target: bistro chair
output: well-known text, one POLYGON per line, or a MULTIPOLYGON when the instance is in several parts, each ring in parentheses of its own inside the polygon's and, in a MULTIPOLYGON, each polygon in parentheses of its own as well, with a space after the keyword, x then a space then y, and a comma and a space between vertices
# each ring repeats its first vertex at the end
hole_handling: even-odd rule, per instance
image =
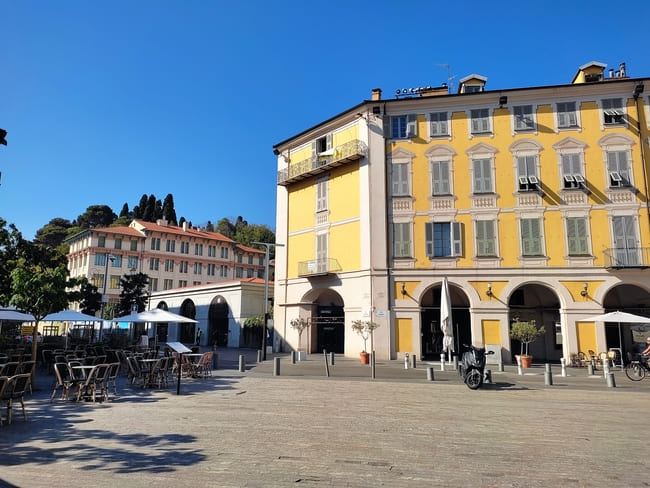
POLYGON ((139 366, 137 359, 134 357, 127 357, 127 363, 129 371, 128 372, 128 378, 132 386, 137 380, 142 379, 142 373, 139 366))
POLYGON ((55 363, 53 367, 55 378, 55 385, 50 400, 52 402, 59 388, 61 389, 61 399, 66 401, 69 397, 70 390, 72 386, 77 384, 79 382, 74 379, 71 369, 67 363, 55 363))
POLYGON ((20 364, 19 362, 8 362, 1 368, 0 373, 1 376, 6 376, 10 378, 11 377, 17 374, 20 364))
MULTIPOLYGON (((18 368, 17 374, 23 374, 27 373, 31 377, 35 368, 36 362, 31 360, 27 361, 23 361, 18 368)), ((28 386, 30 394, 33 394, 33 391, 31 381, 28 386)))
POLYGON ((77 401, 81 401, 81 398, 88 399, 92 399, 93 403, 95 403, 97 398, 97 391, 99 390, 102 399, 107 399, 106 388, 106 383, 105 378, 108 371, 108 364, 101 364, 99 365, 95 365, 88 375, 84 382, 80 383, 77 392, 77 401))
POLYGON ((14 400, 19 400, 21 405, 24 420, 26 421, 26 414, 24 404, 24 395, 27 388, 31 381, 31 375, 27 373, 16 375, 10 378, 4 389, 2 396, 0 397, 0 401, 6 402, 7 413, 6 418, 9 425, 12 423, 12 409, 14 400))
POLYGON ((116 379, 119 374, 121 366, 120 362, 113 362, 115 363, 110 363, 107 375, 106 382, 106 388, 107 392, 110 385, 114 386, 113 387, 114 393, 117 397, 117 392, 116 379))

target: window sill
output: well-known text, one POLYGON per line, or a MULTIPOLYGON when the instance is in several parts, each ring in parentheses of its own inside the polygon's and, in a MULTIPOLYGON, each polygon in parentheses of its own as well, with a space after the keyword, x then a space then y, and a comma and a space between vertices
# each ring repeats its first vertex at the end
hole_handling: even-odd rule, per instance
POLYGON ((547 256, 540 255, 538 256, 519 256, 520 265, 523 267, 531 267, 546 266, 549 259, 547 256))

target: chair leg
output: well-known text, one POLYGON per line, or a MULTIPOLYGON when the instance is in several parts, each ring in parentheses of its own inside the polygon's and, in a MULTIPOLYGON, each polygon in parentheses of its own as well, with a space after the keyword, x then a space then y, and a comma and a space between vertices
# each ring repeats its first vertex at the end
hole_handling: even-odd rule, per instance
POLYGON ((21 404, 24 421, 27 421, 25 409, 23 398, 24 397, 20 397, 20 402, 21 404))
POLYGON ((11 425, 12 423, 12 400, 10 397, 7 404, 7 421, 8 425, 11 425))

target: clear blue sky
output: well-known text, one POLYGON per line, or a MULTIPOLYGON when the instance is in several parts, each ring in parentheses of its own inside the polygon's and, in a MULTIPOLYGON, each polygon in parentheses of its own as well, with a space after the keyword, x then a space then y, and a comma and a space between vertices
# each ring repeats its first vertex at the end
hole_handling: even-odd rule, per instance
POLYGON ((456 80, 474 72, 488 77, 487 89, 569 83, 579 65, 596 60, 616 69, 623 60, 631 77, 650 77, 649 35, 650 2, 605 2, 600 0, 565 2, 488 2, 300 1, 96 0, 36 1, 3 1, 0 17, 0 128, 8 130, 8 147, 0 146, 0 217, 16 224, 26 238, 33 239, 36 230, 58 216, 72 221, 90 205, 107 204, 118 214, 126 201, 131 209, 145 192, 161 199, 172 192, 177 213, 196 224, 242 215, 249 223, 275 225, 276 162, 271 146, 370 97, 372 87, 382 88, 385 97, 392 97, 396 88, 443 84, 448 72, 441 64, 449 64, 456 80))

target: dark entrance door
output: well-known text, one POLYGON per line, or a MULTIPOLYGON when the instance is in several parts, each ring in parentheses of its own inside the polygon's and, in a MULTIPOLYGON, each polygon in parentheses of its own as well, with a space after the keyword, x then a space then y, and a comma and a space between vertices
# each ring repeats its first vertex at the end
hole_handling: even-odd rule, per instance
POLYGON ((317 345, 316 350, 319 352, 324 351, 340 354, 344 353, 344 338, 345 334, 344 325, 344 316, 343 307, 331 306, 326 307, 318 307, 316 320, 317 328, 317 345))
POLYGON ((209 345, 216 344, 217 347, 226 347, 228 344, 228 326, 229 322, 228 317, 228 305, 224 301, 219 303, 211 303, 209 311, 209 345))
MULTIPOLYGON (((440 308, 435 308, 425 309, 421 314, 421 329, 422 359, 427 360, 434 360, 439 359, 443 349, 442 343, 443 339, 443 335, 440 325, 440 308)), ((469 309, 463 308, 456 308, 452 306, 452 319, 454 335, 454 353, 457 355, 461 352, 462 344, 472 344, 469 309)))

